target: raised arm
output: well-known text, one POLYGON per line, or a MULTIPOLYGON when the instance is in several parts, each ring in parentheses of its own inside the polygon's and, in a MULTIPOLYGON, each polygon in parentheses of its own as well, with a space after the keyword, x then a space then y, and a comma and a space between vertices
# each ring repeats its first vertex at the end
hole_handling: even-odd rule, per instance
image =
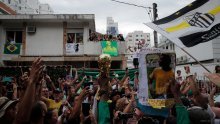
POLYGON ((75 76, 72 82, 73 83, 75 83, 78 79, 79 78, 77 69, 75 68, 74 67, 75 75, 75 76))
POLYGON ((189 114, 188 113, 185 106, 183 105, 181 100, 180 97, 180 85, 177 83, 176 82, 173 78, 171 81, 170 79, 170 88, 175 100, 175 106, 177 115, 176 120, 177 120, 177 124, 190 124, 189 114))
POLYGON ((51 86, 53 91, 57 88, 55 86, 49 75, 47 75, 46 74, 45 79, 51 86))
POLYGON ((129 71, 127 70, 126 69, 124 77, 121 79, 120 84, 119 82, 120 87, 122 87, 125 81, 129 74, 129 71))
POLYGON ((28 122, 30 117, 31 109, 34 103, 36 95, 36 85, 40 84, 39 83, 40 76, 42 73, 43 65, 42 67, 42 62, 41 58, 37 58, 33 63, 31 68, 29 82, 23 98, 21 102, 19 104, 18 110, 16 118, 16 124, 26 123, 28 122))
POLYGON ((87 88, 84 88, 78 97, 78 100, 73 102, 75 102, 75 103, 72 110, 70 115, 69 117, 70 121, 71 119, 75 119, 78 115, 80 115, 81 106, 82 102, 87 94, 89 93, 89 87, 85 87, 87 88))
POLYGON ((86 76, 84 76, 82 80, 79 84, 76 85, 75 90, 77 92, 84 82, 86 78, 86 76))

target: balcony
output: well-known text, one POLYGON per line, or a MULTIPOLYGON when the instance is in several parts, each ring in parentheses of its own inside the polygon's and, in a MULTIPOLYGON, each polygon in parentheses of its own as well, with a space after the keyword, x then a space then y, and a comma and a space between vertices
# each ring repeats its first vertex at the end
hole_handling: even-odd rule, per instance
MULTIPOLYGON (((97 56, 101 54, 102 54, 101 43, 102 42, 98 42, 91 41, 87 42, 83 44, 79 44, 78 49, 78 51, 75 51, 73 50, 76 49, 76 45, 77 44, 73 45, 75 44, 72 44, 72 47, 69 46, 70 47, 68 48, 72 48, 72 52, 71 50, 66 48, 66 55, 69 56, 79 56, 84 55, 93 56, 97 56), (75 47, 75 48, 73 47, 75 46, 75 47)), ((118 50, 119 56, 125 54, 126 47, 125 42, 121 41, 116 43, 118 43, 118 50)), ((65 45, 68 46, 67 44, 65 45)))

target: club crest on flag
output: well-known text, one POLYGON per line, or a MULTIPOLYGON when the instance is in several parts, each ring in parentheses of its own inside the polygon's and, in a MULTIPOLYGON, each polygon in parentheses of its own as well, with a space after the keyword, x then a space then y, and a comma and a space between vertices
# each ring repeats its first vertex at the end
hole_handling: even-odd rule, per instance
POLYGON ((211 14, 207 13, 204 14, 197 12, 193 15, 192 15, 185 17, 185 20, 192 26, 198 27, 201 28, 207 28, 214 22, 215 16, 211 14))

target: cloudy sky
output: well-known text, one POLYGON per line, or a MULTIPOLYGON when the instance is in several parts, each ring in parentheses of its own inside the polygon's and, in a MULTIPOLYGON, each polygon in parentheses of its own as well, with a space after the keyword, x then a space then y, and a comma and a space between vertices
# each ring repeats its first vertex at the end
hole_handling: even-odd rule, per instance
MULTIPOLYGON (((143 23, 150 22, 150 18, 146 9, 127 5, 114 2, 110 0, 56 0, 40 0, 41 3, 48 3, 53 9, 55 13, 64 14, 95 14, 96 29, 98 32, 105 33, 106 31, 106 18, 109 17, 113 17, 113 18, 119 25, 119 32, 125 35, 127 35, 127 33, 132 32, 136 30, 141 30, 145 32, 148 32, 152 34, 152 30, 145 26, 143 23)), ((154 3, 154 2, 158 4, 158 12, 159 18, 162 18, 169 15, 183 7, 188 4, 192 2, 194 0, 117 0, 119 1, 131 3, 138 5, 149 7, 152 7, 152 3, 154 3)))

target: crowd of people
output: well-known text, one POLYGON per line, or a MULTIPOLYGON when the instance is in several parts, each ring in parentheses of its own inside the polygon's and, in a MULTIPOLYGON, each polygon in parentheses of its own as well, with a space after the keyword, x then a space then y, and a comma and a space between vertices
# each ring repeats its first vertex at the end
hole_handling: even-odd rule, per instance
MULTIPOLYGON (((77 69, 73 69, 74 77, 69 76, 67 72, 66 78, 59 78, 56 80, 52 80, 49 74, 44 72, 44 67, 42 58, 37 58, 33 63, 31 67, 24 72, 18 79, 12 76, 10 80, 3 76, 1 77, 0 88, 0 123, 3 124, 70 124, 131 124, 162 124, 166 122, 168 124, 210 124, 219 123, 220 113, 220 101, 214 101, 214 97, 217 92, 215 83, 218 82, 219 77, 216 77, 211 74, 206 75, 213 83, 210 82, 211 89, 210 90, 204 85, 199 86, 197 81, 194 75, 189 75, 184 79, 180 81, 179 79, 167 78, 167 83, 169 83, 169 91, 172 97, 175 101, 175 105, 171 108, 169 108, 169 113, 167 117, 163 117, 152 115, 147 115, 138 105, 137 95, 139 79, 138 78, 139 73, 135 71, 134 86, 130 86, 130 77, 128 76, 129 70, 125 69, 125 74, 123 78, 119 80, 117 76, 113 78, 105 78, 101 77, 93 78, 90 76, 86 76, 82 73, 78 74, 77 69)), ((165 67, 167 61, 164 63, 165 56, 163 56, 161 62, 162 70, 152 73, 152 78, 161 73, 171 72, 172 71, 170 67, 165 67)), ((156 89, 156 94, 163 91, 156 89)), ((174 77, 171 73, 169 77, 174 77)), ((164 89, 163 92, 167 92, 164 89)))
POLYGON ((90 33, 89 40, 90 41, 98 41, 96 42, 101 41, 125 41, 125 40, 122 34, 118 34, 117 36, 111 35, 106 35, 108 34, 102 35, 104 34, 99 34, 92 32, 94 33, 90 33))

